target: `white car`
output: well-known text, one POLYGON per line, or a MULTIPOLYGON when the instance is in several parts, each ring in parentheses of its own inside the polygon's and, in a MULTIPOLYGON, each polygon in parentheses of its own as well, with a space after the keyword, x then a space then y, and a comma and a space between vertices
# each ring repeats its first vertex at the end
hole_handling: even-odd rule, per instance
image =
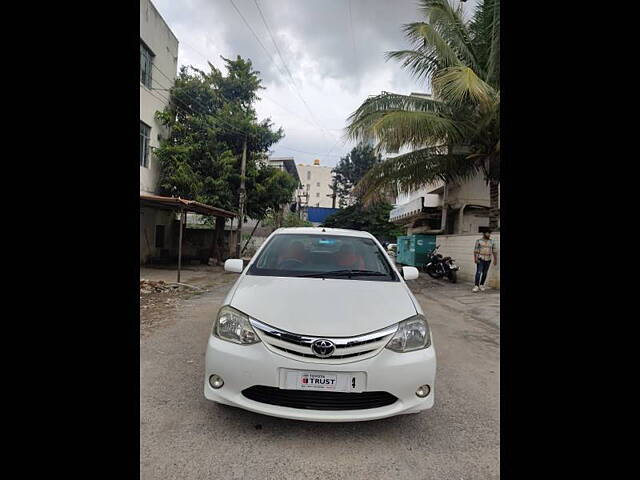
POLYGON ((404 267, 399 271, 376 239, 368 232, 316 227, 277 229, 264 243, 244 269, 241 259, 230 259, 225 262, 225 270, 241 274, 225 299, 214 321, 207 345, 204 385, 205 398, 213 401, 272 416, 311 421, 363 421, 422 411, 433 407, 436 358, 430 329, 420 305, 404 282, 419 277, 415 267, 404 267))

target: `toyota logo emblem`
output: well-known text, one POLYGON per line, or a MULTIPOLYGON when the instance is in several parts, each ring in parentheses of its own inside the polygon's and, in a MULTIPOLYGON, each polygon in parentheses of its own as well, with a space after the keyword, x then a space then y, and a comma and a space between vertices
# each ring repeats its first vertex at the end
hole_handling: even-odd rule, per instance
POLYGON ((319 357, 322 358, 330 357, 335 351, 335 344, 329 340, 323 339, 319 339, 312 342, 311 348, 314 354, 319 357))

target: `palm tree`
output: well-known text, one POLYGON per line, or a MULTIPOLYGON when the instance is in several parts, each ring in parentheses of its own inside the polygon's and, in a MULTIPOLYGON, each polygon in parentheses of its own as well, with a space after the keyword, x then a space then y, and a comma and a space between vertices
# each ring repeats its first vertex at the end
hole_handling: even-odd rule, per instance
POLYGON ((431 82, 433 97, 386 93, 370 97, 348 118, 347 133, 351 139, 376 141, 378 150, 397 152, 402 148, 410 148, 411 152, 387 159, 370 170, 356 187, 368 202, 389 194, 416 189, 437 180, 454 181, 467 179, 482 171, 490 187, 490 227, 497 230, 499 217, 498 200, 500 170, 500 0, 485 0, 480 2, 470 20, 464 20, 461 4, 455 5, 447 0, 420 0, 420 9, 426 21, 404 25, 403 29, 411 45, 410 49, 388 52, 387 59, 396 59, 419 80, 431 82))

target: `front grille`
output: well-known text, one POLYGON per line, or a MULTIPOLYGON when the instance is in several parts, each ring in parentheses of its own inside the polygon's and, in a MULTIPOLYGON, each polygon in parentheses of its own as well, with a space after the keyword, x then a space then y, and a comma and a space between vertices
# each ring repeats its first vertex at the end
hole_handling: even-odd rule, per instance
MULTIPOLYGON (((287 349, 276 345, 271 345, 275 348, 282 351, 293 355, 300 356, 307 358, 319 358, 315 354, 311 353, 302 353, 292 350, 287 349)), ((366 355, 372 352, 374 350, 369 350, 365 351, 348 354, 340 355, 332 355, 329 359, 339 359, 350 358, 358 356, 366 355)))
POLYGON ((378 391, 374 392, 349 393, 341 392, 308 391, 280 389, 275 387, 261 386, 252 386, 241 392, 248 399, 267 404, 301 409, 322 410, 358 410, 376 408, 391 405, 397 401, 397 397, 387 392, 378 391))
POLYGON ((380 330, 352 337, 321 337, 297 334, 281 330, 251 318, 251 324, 260 338, 269 349, 276 353, 295 359, 303 359, 308 362, 329 364, 346 363, 350 361, 362 360, 373 356, 382 350, 397 330, 397 324, 380 330), (333 355, 329 357, 319 357, 310 349, 313 342, 320 339, 326 339, 332 341, 336 347, 333 355))

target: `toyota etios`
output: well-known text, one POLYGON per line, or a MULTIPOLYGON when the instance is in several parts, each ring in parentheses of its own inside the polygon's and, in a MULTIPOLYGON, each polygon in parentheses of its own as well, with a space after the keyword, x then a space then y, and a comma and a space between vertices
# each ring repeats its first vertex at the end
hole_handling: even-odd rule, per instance
POLYGON ((404 281, 419 277, 415 267, 404 267, 399 271, 376 239, 367 232, 325 228, 285 228, 276 230, 265 242, 244 269, 242 259, 230 259, 225 262, 225 270, 241 274, 225 299, 214 321, 207 347, 204 386, 205 397, 210 400, 273 416, 310 421, 362 421, 421 411, 433 407, 436 358, 430 329, 422 309, 404 281))

